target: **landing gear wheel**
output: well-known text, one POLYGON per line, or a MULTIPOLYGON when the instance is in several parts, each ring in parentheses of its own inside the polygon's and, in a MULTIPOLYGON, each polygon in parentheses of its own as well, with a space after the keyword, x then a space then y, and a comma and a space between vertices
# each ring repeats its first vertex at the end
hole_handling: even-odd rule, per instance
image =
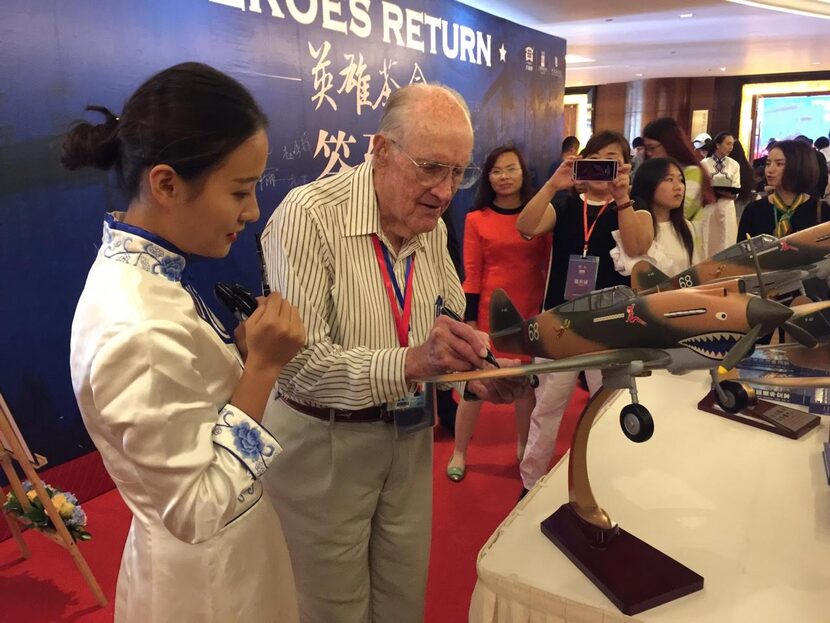
POLYGON ((738 382, 732 381, 722 381, 718 384, 725 395, 725 400, 720 396, 719 392, 714 392, 719 406, 729 413, 738 413, 747 407, 751 401, 751 397, 745 386, 738 382))
POLYGON ((620 424, 623 431, 627 438, 632 441, 637 443, 641 443, 646 441, 652 437, 654 430, 654 423, 650 412, 643 406, 639 404, 629 404, 622 409, 620 415, 620 424))

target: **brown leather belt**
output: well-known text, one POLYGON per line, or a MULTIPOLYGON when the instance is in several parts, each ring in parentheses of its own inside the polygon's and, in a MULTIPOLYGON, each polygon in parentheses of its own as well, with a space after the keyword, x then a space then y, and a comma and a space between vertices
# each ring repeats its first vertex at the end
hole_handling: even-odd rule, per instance
POLYGON ((293 409, 299 412, 322 420, 329 421, 333 418, 337 422, 349 422, 358 423, 383 421, 381 422, 393 422, 393 415, 388 411, 386 407, 377 406, 356 410, 348 410, 328 408, 304 404, 295 401, 283 395, 279 398, 293 409))

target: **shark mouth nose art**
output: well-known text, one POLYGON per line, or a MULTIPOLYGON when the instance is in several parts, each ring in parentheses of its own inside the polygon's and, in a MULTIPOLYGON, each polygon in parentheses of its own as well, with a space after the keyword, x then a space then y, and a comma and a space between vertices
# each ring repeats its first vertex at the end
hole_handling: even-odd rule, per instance
POLYGON ((680 340, 679 343, 705 357, 716 360, 722 360, 729 351, 744 335, 740 333, 726 332, 712 332, 680 340))

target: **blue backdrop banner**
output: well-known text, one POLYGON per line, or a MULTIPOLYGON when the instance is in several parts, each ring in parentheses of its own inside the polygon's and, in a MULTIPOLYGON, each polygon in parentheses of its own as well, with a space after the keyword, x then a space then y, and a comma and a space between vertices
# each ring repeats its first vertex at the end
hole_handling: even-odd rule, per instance
MULTIPOLYGON (((196 268, 195 282, 206 301, 213 302, 212 285, 218 280, 238 281, 256 290, 259 282, 254 237, 291 187, 355 166, 369 157, 370 141, 390 93, 412 82, 444 83, 460 91, 471 108, 476 139, 473 159, 479 166, 492 148, 509 141, 522 149, 535 176, 544 175, 559 150, 562 134, 565 41, 448 0, 160 0, 89 2, 4 0, 0 32, 0 315, 4 332, 0 344, 0 387, 32 449, 57 464, 92 450, 72 394, 68 363, 70 329, 74 308, 100 243, 103 213, 126 207, 111 176, 95 170, 64 171, 57 160, 61 136, 90 104, 103 105, 118 113, 127 97, 151 74, 181 61, 203 61, 234 76, 251 90, 269 117, 271 154, 257 193, 263 217, 244 232, 226 260, 204 262, 196 268)), ((475 188, 461 189, 451 209, 459 234, 475 188)), ((234 322, 215 306, 224 323, 234 322)))

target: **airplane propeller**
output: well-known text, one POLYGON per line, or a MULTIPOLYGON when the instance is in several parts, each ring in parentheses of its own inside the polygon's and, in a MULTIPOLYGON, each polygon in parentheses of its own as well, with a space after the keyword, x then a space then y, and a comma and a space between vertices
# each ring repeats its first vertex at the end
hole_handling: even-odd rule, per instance
POLYGON ((793 310, 777 302, 762 299, 752 298, 747 307, 747 320, 751 328, 730 350, 721 362, 721 367, 727 371, 733 368, 751 352, 759 336, 766 334, 778 327, 792 316, 793 310))
POLYGON ((747 356, 754 347, 754 345, 759 336, 761 329, 761 325, 756 325, 749 330, 729 351, 721 362, 721 367, 726 371, 732 370, 737 364, 747 356))
MULTIPOLYGON (((813 348, 819 343, 808 331, 793 322, 793 320, 806 316, 826 308, 830 306, 825 302, 813 304, 807 304, 792 308, 794 315, 783 323, 782 328, 788 333, 800 344, 808 348, 813 348)), ((755 246, 751 238, 747 235, 758 282, 760 296, 762 300, 767 301, 768 295, 761 270, 760 263, 755 246)), ((742 356, 735 361, 735 365, 739 362, 742 356)), ((747 348, 744 356, 750 351, 747 348)), ((731 367, 723 366, 730 370, 731 367)), ((729 352, 727 357, 733 353, 729 352)), ((737 343, 733 350, 737 348, 737 343)), ((756 332, 755 339, 758 337, 756 332)))
MULTIPOLYGON (((819 345, 819 340, 816 336, 798 322, 824 311, 830 309, 830 301, 819 301, 790 305, 794 315, 781 326, 791 338, 801 345, 807 348, 814 348, 819 345)), ((809 300, 805 297, 800 297, 801 300, 809 300)), ((798 302, 798 298, 793 302, 798 302)))

